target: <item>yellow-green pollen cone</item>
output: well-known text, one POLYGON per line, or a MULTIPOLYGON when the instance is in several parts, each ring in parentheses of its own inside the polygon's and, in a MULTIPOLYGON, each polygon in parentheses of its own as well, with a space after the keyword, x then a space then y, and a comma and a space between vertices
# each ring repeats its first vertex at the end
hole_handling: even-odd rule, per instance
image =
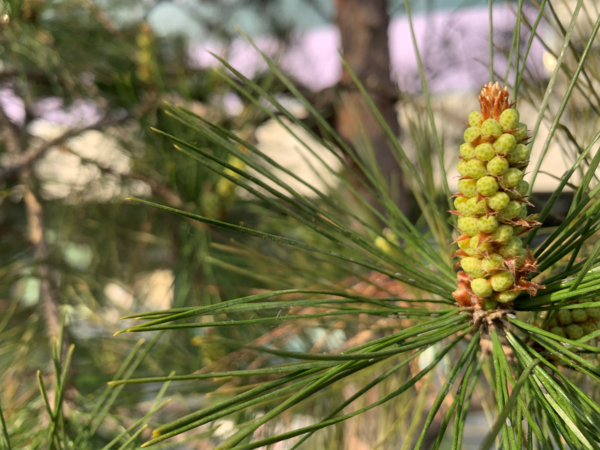
POLYGON ((464 307, 477 306, 486 309, 493 304, 509 304, 515 301, 523 290, 534 296, 540 286, 528 280, 530 272, 536 272, 536 262, 528 249, 524 247, 520 236, 539 224, 527 217, 527 202, 525 195, 529 187, 523 176, 529 161, 530 150, 528 142, 527 127, 520 120, 518 110, 510 108, 508 91, 497 83, 485 85, 479 95, 480 111, 472 111, 468 118, 468 127, 463 133, 464 143, 460 146, 458 168, 461 177, 458 184, 459 192, 454 195, 455 209, 451 213, 458 215, 459 249, 454 256, 459 257, 457 278, 458 288, 453 294, 459 305, 464 307))

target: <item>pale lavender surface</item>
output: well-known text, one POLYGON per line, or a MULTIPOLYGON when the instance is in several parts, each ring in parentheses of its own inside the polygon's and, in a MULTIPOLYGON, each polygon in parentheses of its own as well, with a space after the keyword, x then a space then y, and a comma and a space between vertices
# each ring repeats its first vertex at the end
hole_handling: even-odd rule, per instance
MULTIPOLYGON (((102 116, 102 112, 92 100, 77 99, 67 107, 64 107, 63 100, 57 97, 49 97, 36 102, 32 107, 32 112, 35 118, 48 122, 55 125, 72 126, 83 126, 90 125, 99 120, 102 116)), ((0 104, 11 121, 20 126, 24 125, 25 115, 25 106, 23 101, 10 87, 0 88, 0 104)))
MULTIPOLYGON (((415 14, 413 18, 415 33, 432 92, 476 90, 489 80, 488 70, 489 52, 489 29, 487 8, 476 7, 457 10, 415 14)), ((291 44, 278 59, 280 67, 288 74, 311 90, 317 91, 333 85, 340 79, 341 65, 338 53, 340 46, 339 31, 332 25, 307 32, 296 37, 291 44)), ((417 65, 407 16, 393 18, 389 30, 389 39, 392 77, 399 83, 400 88, 409 92, 419 92, 420 86, 417 65)), ((226 53, 226 47, 213 44, 198 45, 190 51, 190 57, 198 67, 216 67, 220 64, 208 51, 227 59, 230 64, 249 78, 267 67, 260 56, 244 39, 240 37, 226 53)), ((516 17, 507 5, 494 6, 494 41, 509 46, 516 17)), ((533 73, 543 77, 542 63, 543 47, 534 40, 529 57, 528 64, 533 73)), ((277 57, 277 42, 267 37, 254 40, 258 47, 270 57, 277 57)), ((506 59, 497 52, 495 69, 503 78, 506 68, 506 59)), ((531 21, 535 19, 535 10, 525 9, 526 15, 531 21)), ((523 32, 521 45, 526 46, 528 36, 523 32)))
POLYGON ((93 101, 80 99, 76 100, 66 108, 63 107, 63 100, 57 97, 50 97, 39 101, 34 105, 33 110, 36 117, 56 125, 72 125, 85 126, 96 122, 101 119, 102 115, 101 111, 93 101))
POLYGON ((3 88, 5 89, 0 89, 0 104, 8 117, 12 122, 20 126, 24 124, 25 118, 25 112, 24 103, 22 99, 15 94, 13 90, 8 88, 3 88))

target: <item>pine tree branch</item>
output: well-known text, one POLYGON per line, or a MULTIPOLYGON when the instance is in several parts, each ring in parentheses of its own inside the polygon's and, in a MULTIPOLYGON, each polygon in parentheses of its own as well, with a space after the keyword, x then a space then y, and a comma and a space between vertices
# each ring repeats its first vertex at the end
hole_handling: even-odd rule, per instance
MULTIPOLYGON (((79 135, 87 131, 94 130, 100 131, 110 126, 118 125, 133 117, 129 112, 115 117, 105 117, 91 125, 69 129, 59 136, 54 139, 43 142, 37 146, 33 146, 22 152, 18 152, 12 160, 10 164, 0 169, 0 180, 9 178, 17 175, 23 170, 27 170, 52 147, 59 145, 71 138, 79 135)), ((7 126, 2 126, 3 130, 6 130, 7 126)))
MULTIPOLYGON (((57 300, 54 296, 50 282, 50 270, 48 265, 44 262, 47 258, 48 252, 44 229, 43 210, 41 204, 31 190, 31 176, 29 170, 23 170, 27 165, 20 165, 18 171, 21 180, 25 186, 24 198, 28 227, 29 240, 33 247, 35 259, 41 263, 38 268, 38 273, 40 281, 40 289, 39 293, 49 337, 58 337, 60 332, 60 319, 57 300)), ((5 142, 7 151, 19 160, 29 152, 23 152, 17 134, 1 106, 0 108, 0 134, 5 142)))
POLYGON ((11 123, 2 106, 0 104, 0 134, 5 144, 7 152, 11 154, 16 154, 20 153, 21 148, 18 136, 11 123))
POLYGON ((133 172, 124 173, 118 172, 108 167, 100 165, 97 161, 87 158, 82 157, 76 153, 72 152, 75 156, 76 155, 81 159, 82 163, 95 165, 103 175, 111 175, 123 179, 141 181, 149 185, 152 193, 155 196, 163 199, 172 206, 179 207, 183 205, 183 200, 179 197, 177 193, 166 184, 156 180, 149 176, 133 172))
POLYGON ((64 143, 64 142, 85 132, 93 130, 102 131, 109 127, 118 125, 123 123, 130 119, 139 118, 151 109, 156 104, 157 98, 156 93, 151 93, 143 104, 138 108, 132 111, 128 111, 118 114, 106 115, 101 119, 92 124, 80 127, 71 128, 52 140, 45 141, 36 146, 32 146, 24 151, 20 151, 21 147, 8 119, 0 107, 0 129, 2 136, 6 139, 5 135, 9 133, 7 144, 9 152, 14 153, 10 163, 4 167, 0 168, 0 180, 2 180, 17 176, 24 170, 29 170, 33 163, 43 156, 51 148, 64 143))
POLYGON ((31 181, 29 173, 21 178, 26 186, 24 197, 28 226, 29 240, 33 246, 35 259, 40 262, 37 270, 40 281, 40 289, 39 294, 45 320, 49 337, 58 337, 60 333, 60 318, 57 299, 51 285, 50 278, 50 269, 48 265, 45 261, 48 256, 48 249, 45 234, 43 211, 41 204, 31 189, 29 185, 31 181))

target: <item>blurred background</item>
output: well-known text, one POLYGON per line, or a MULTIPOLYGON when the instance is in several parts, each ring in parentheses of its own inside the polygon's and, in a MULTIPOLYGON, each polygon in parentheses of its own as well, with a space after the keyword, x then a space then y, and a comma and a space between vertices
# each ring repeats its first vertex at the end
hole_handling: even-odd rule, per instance
MULTIPOLYGON (((119 318, 135 312, 209 304, 263 290, 321 283, 321 277, 340 277, 334 268, 319 274, 317 261, 292 259, 280 247, 248 240, 123 200, 136 196, 231 223, 260 224, 261 229, 291 236, 300 232, 256 198, 179 153, 168 140, 153 131, 154 127, 206 148, 209 144, 162 110, 164 102, 179 105, 253 143, 267 155, 323 191, 337 192, 337 179, 315 169, 320 144, 287 119, 288 130, 234 88, 240 81, 226 82, 220 58, 257 83, 318 134, 320 130, 307 109, 269 70, 258 52, 238 30, 247 34, 262 52, 274 59, 296 88, 358 153, 365 134, 389 184, 392 197, 409 217, 418 219, 418 209, 381 132, 367 113, 364 100, 341 61, 340 52, 373 99, 381 113, 416 162, 435 153, 428 131, 423 93, 404 3, 398 0, 21 0, 3 0, 0 11, 0 403, 17 448, 36 448, 36 430, 44 428, 44 406, 37 387, 36 370, 51 384, 51 340, 60 336, 61 322, 65 324, 64 344, 76 344, 65 399, 73 421, 85 422, 97 398, 138 339, 113 333, 127 325, 119 318), (299 148, 289 130, 301 134, 315 153, 299 148), (307 268, 301 275, 293 267, 307 268)), ((453 166, 469 111, 478 108, 475 95, 488 80, 489 31, 487 2, 476 0, 427 0, 412 3, 413 23, 449 168, 453 166)), ((162 335, 138 368, 137 376, 167 375, 166 367, 179 373, 230 368, 234 361, 209 339, 216 333, 235 338, 237 334, 208 327, 162 335)), ((568 21, 574 3, 569 1, 548 10, 529 49, 521 116, 531 115, 555 64, 562 16, 568 21)), ((117 434, 148 411, 161 385, 143 385, 122 390, 84 448, 102 448, 117 434)), ((172 419, 237 389, 233 383, 222 383, 216 394, 209 380, 170 386, 171 403, 154 416, 157 423, 172 419)), ((494 68, 501 80, 506 70, 518 2, 493 3, 494 68)), ((555 140, 533 193, 538 207, 553 190, 570 160, 571 143, 555 140)), ((288 347, 308 351, 316 345, 333 350, 349 340, 343 328, 329 329, 317 325, 285 333, 288 347)), ((230 431, 232 424, 222 420, 209 432, 163 448, 211 449, 230 431)), ((581 137, 592 133, 599 118, 583 106, 568 119, 581 137)), ((336 448, 364 449, 376 447, 351 426, 336 448)), ((245 341, 283 339, 281 330, 256 327, 240 330, 245 341)), ((526 48, 538 9, 524 1, 521 45, 526 48)), ((584 31, 598 12, 598 3, 590 0, 580 18, 584 31)), ((310 423, 310 414, 290 417, 284 429, 310 423)), ((533 161, 547 131, 542 123, 533 161)), ((335 158, 327 162, 342 174, 344 168, 335 158)), ((249 368, 255 361, 242 358, 234 363, 249 368)), ((456 190, 457 173, 452 174, 449 187, 456 190)), ((585 105, 585 95, 576 93, 575 99, 585 105)), ((600 76, 592 71, 590 83, 597 83, 600 76)), ((309 196, 314 193, 298 185, 298 191, 309 196)), ((598 47, 589 59, 598 61, 598 47)), ((207 148, 218 156, 220 148, 207 148)), ((433 169, 431 182, 439 182, 433 169)))

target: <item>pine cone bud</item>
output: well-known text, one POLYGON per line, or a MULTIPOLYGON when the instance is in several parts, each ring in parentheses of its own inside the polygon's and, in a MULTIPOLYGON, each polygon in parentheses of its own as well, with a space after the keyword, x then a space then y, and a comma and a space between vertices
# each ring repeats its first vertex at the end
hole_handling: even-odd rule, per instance
MULTIPOLYGON (((527 280, 528 272, 535 271, 535 261, 518 236, 527 232, 538 223, 527 219, 527 202, 525 198, 529 185, 522 179, 527 165, 530 152, 526 126, 519 122, 520 118, 516 110, 510 108, 508 91, 497 83, 488 83, 479 94, 480 111, 472 111, 468 117, 469 126, 463 134, 465 143, 460 146, 458 168, 461 178, 458 183, 459 191, 454 202, 456 210, 451 212, 458 215, 459 247, 460 266, 464 272, 459 272, 458 279, 459 288, 454 295, 461 306, 479 305, 487 308, 495 302, 512 303, 523 289, 534 295, 539 286, 527 280)), ((572 327, 571 334, 578 332, 572 327)))

